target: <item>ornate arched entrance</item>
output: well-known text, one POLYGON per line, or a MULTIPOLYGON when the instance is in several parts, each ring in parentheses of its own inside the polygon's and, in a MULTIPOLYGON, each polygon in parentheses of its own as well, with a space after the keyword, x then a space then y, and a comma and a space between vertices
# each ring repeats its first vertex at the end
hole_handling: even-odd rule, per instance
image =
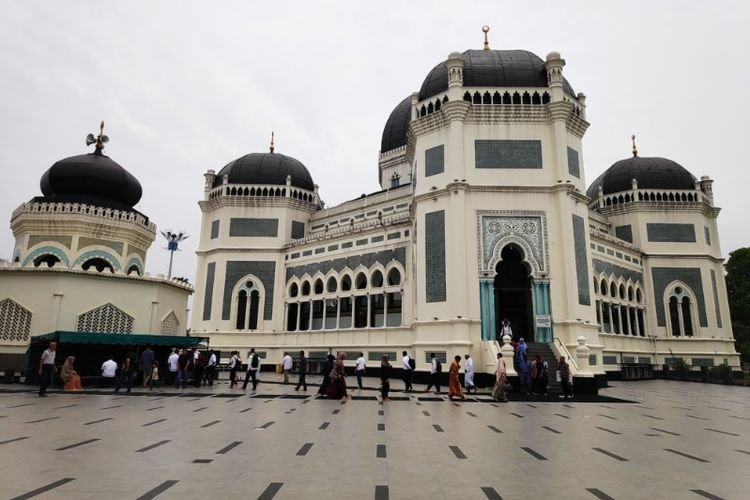
POLYGON ((529 265, 525 262, 523 250, 517 245, 510 243, 503 248, 500 255, 501 259, 496 266, 496 274, 493 285, 494 291, 495 325, 495 331, 500 336, 502 331, 502 323, 505 318, 509 321, 515 338, 523 338, 528 341, 534 341, 534 310, 532 300, 532 293, 530 269, 529 265))

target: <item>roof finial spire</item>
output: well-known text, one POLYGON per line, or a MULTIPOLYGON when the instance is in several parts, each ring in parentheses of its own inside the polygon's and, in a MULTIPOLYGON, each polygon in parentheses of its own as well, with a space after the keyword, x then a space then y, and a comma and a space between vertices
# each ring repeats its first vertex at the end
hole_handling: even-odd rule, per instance
POLYGON ((634 157, 638 156, 638 152, 635 140, 636 139, 636 135, 634 133, 631 137, 632 143, 632 152, 634 157))
POLYGON ((484 41, 483 50, 490 50, 488 39, 488 32, 490 31, 490 27, 488 25, 484 25, 482 28, 482 32, 484 33, 484 41))
POLYGON ((274 136, 274 132, 272 131, 270 146, 269 148, 271 153, 273 154, 275 149, 274 136))
POLYGON ((109 141, 109 137, 103 134, 104 124, 101 120, 99 133, 96 137, 92 134, 88 134, 86 141, 87 146, 95 143, 95 150, 94 154, 101 155, 104 148, 104 144, 109 141))

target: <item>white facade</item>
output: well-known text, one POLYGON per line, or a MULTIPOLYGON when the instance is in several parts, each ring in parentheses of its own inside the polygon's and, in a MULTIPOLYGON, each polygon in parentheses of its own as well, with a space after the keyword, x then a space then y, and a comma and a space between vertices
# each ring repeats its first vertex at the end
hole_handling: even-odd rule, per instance
MULTIPOLYGON (((445 63, 445 90, 415 93, 400 105, 407 119, 402 143, 381 152, 378 173, 383 191, 324 209, 316 190, 299 190, 291 177, 283 184, 237 184, 210 171, 206 174, 205 197, 199 204, 203 214, 192 325, 197 334, 211 336, 211 345, 226 351, 254 347, 278 361, 284 351, 305 350, 317 356, 331 349, 365 353, 372 361, 407 350, 416 358, 419 371, 428 369, 429 353, 473 355, 478 371, 493 372, 500 321, 504 315, 527 340, 548 343, 556 354, 571 358, 574 373, 586 377, 616 369, 619 363, 640 362, 659 365, 677 357, 694 364, 740 364, 734 348, 716 222, 719 209, 714 207, 710 180, 704 178, 689 190, 661 189, 652 202, 656 190, 630 186, 627 192, 587 197, 582 140, 587 127, 585 95, 575 94, 562 76, 565 61, 554 51, 540 64, 547 84, 481 86, 465 85, 464 78, 485 54, 452 53, 445 63), (694 242, 669 234, 693 226, 694 242), (630 226, 630 241, 616 237, 614 228, 630 226)), ((517 57, 497 52, 495 59, 517 57)))

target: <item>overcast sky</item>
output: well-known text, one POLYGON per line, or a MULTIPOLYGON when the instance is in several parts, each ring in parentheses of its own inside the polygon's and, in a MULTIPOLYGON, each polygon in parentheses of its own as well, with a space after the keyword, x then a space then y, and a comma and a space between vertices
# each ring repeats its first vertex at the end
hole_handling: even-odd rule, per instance
MULTIPOLYGON (((640 155, 670 157, 699 177, 707 174, 714 179, 715 201, 722 209, 719 224, 723 254, 750 243, 749 167, 746 157, 750 135, 748 95, 750 31, 750 2, 647 1, 511 2, 413 2, 399 1, 295 2, 79 1, 0 1, 0 217, 9 221, 12 210, 39 193, 39 178, 58 159, 91 151, 83 141, 104 119, 110 140, 105 152, 139 179, 145 192, 138 208, 162 228, 182 229, 193 235, 176 257, 174 274, 194 278, 204 173, 249 152, 266 152, 271 130, 276 132, 277 152, 294 156, 307 166, 329 206, 377 189, 377 160, 382 128, 394 105, 419 87, 426 74, 452 51, 482 47, 481 25, 490 24, 491 48, 530 50, 543 58, 549 51, 558 50, 567 61, 564 74, 576 91, 587 94, 587 116, 591 125, 584 139, 583 159, 587 185, 612 163, 630 155, 630 134, 637 133, 640 155)), ((160 235, 148 254, 147 272, 166 272, 168 258, 160 235)), ((11 258, 14 240, 9 229, 0 231, 0 258, 11 258)))

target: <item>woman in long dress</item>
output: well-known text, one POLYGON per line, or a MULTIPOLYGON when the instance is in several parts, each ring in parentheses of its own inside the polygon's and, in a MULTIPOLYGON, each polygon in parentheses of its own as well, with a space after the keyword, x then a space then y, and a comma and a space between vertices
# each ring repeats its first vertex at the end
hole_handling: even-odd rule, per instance
POLYGON ((60 375, 61 378, 64 383, 64 391, 75 391, 82 390, 81 381, 80 377, 75 370, 73 364, 76 359, 72 356, 68 356, 65 361, 61 370, 60 375))
POLYGON ((327 397, 334 399, 346 399, 348 397, 345 379, 344 364, 346 357, 346 353, 341 352, 336 360, 333 371, 332 371, 330 383, 327 389, 327 397))
POLYGON ((449 371, 449 399, 453 400, 454 397, 464 400, 467 398, 462 392, 459 380, 459 374, 461 357, 459 355, 455 355, 453 363, 452 361, 449 371))
POLYGON ((496 381, 492 392, 492 396, 496 401, 507 402, 507 398, 505 393, 506 375, 506 367, 505 362, 502 358, 502 353, 498 352, 497 355, 497 368, 495 373, 496 377, 496 381))

